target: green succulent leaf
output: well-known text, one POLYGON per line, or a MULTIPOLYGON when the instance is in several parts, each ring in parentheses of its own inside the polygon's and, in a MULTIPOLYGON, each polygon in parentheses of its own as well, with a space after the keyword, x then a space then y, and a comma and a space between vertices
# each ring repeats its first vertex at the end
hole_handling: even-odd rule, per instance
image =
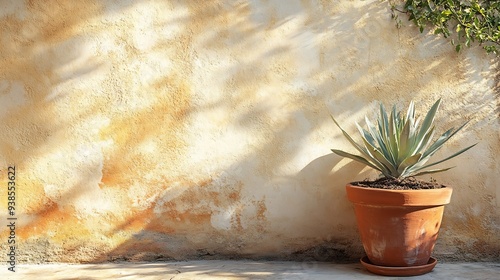
POLYGON ((404 158, 411 154, 410 137, 410 125, 412 124, 408 120, 405 124, 399 137, 399 146, 400 152, 398 156, 398 160, 399 162, 404 160, 404 158))
POLYGON ((476 145, 477 145, 477 143, 463 149, 458 152, 455 153, 450 156, 447 157, 443 159, 428 165, 423 166, 421 169, 427 168, 441 163, 448 160, 453 158, 459 155, 468 150, 476 145))
POLYGON ((458 128, 455 131, 454 127, 449 129, 439 137, 433 144, 429 146, 425 153, 423 155, 424 157, 431 156, 438 150, 453 136, 465 126, 469 121, 467 121, 458 128))
POLYGON ((411 175, 414 176, 419 176, 429 174, 437 173, 446 171, 451 169, 455 167, 448 167, 450 168, 437 169, 424 171, 417 173, 411 175))
POLYGON ((338 123, 332 115, 332 119, 350 143, 361 155, 357 155, 336 149, 331 150, 338 155, 358 161, 381 172, 383 176, 397 178, 442 172, 451 168, 428 170, 428 168, 453 158, 472 148, 476 143, 438 161, 428 164, 427 163, 436 152, 453 136, 465 126, 467 122, 456 128, 449 129, 434 140, 435 131, 434 120, 441 102, 440 98, 431 107, 420 125, 420 117, 416 118, 415 103, 411 101, 405 116, 393 106, 389 114, 385 109, 384 105, 380 104, 378 117, 376 121, 376 126, 365 116, 366 129, 356 122, 356 126, 362 138, 362 144, 357 143, 338 123))
POLYGON ((416 149, 417 149, 423 146, 425 137, 432 128, 433 120, 434 122, 435 115, 439 107, 441 100, 440 98, 438 101, 436 101, 427 114, 423 122, 419 132, 416 138, 417 142, 417 146, 416 149))
POLYGON ((396 171, 393 164, 391 164, 387 158, 384 156, 388 156, 382 153, 374 147, 364 139, 363 140, 367 149, 378 164, 377 165, 381 167, 382 170, 386 170, 390 171, 386 173, 390 174, 394 174, 396 171))
POLYGON ((339 150, 335 149, 331 149, 331 151, 340 156, 350 158, 354 160, 364 164, 370 167, 382 172, 382 170, 376 166, 374 165, 364 158, 363 157, 339 150))
POLYGON ((353 140, 346 131, 343 130, 333 116, 331 116, 333 120, 342 132, 345 137, 351 144, 353 146, 363 155, 364 159, 368 162, 372 162, 375 163, 370 165, 369 166, 373 168, 374 168, 374 164, 377 165, 378 167, 375 169, 381 169, 379 170, 386 171, 382 169, 384 168, 382 164, 377 164, 376 159, 372 157, 372 155, 364 148, 353 140))
POLYGON ((420 154, 416 154, 405 159, 398 167, 398 168, 397 172, 401 174, 402 174, 410 167, 418 163, 422 156, 422 154, 418 153, 420 154))

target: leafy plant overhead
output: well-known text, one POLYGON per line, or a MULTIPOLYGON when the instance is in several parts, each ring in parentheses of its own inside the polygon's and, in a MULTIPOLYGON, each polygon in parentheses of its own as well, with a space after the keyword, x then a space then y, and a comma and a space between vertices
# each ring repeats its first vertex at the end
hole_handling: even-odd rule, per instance
POLYGON ((470 47, 473 41, 479 43, 489 53, 500 55, 500 0, 412 0, 398 1, 398 4, 391 0, 392 17, 396 20, 398 28, 402 23, 398 16, 397 12, 407 14, 409 20, 415 23, 422 33, 427 26, 433 28, 435 34, 443 34, 445 38, 451 38, 451 42, 458 53, 464 45, 470 47))
POLYGON ((415 107, 412 101, 405 116, 394 107, 389 116, 382 103, 376 125, 365 116, 366 129, 355 123, 362 137, 363 144, 359 144, 343 130, 333 116, 331 117, 343 134, 361 155, 356 155, 336 149, 331 150, 338 155, 355 160, 380 171, 384 177, 393 178, 401 178, 445 171, 451 168, 423 170, 455 157, 476 145, 469 146, 443 159, 429 164, 425 163, 453 136, 465 126, 467 122, 456 128, 450 128, 434 141, 433 137, 435 133, 434 118, 442 99, 438 99, 434 104, 421 123, 421 118, 415 116, 415 107))

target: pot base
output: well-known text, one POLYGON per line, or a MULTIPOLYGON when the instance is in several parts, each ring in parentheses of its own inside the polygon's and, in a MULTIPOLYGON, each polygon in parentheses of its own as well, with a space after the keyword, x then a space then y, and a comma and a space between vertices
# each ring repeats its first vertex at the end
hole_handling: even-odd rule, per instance
POLYGON ((380 266, 372 264, 369 260, 367 256, 360 259, 361 264, 369 271, 375 274, 387 276, 415 276, 424 274, 430 272, 434 268, 437 263, 437 259, 431 257, 427 264, 418 266, 402 267, 396 267, 380 266))

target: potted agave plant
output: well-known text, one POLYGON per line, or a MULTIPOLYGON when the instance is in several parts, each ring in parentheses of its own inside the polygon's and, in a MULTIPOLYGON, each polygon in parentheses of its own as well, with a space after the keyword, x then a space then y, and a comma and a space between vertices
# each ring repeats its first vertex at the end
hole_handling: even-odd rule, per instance
POLYGON ((441 99, 434 104, 423 119, 415 117, 415 107, 412 101, 405 115, 396 111, 395 105, 389 114, 381 104, 376 126, 365 117, 366 129, 356 123, 362 138, 362 144, 358 144, 340 126, 336 120, 332 118, 343 134, 360 154, 356 155, 336 149, 331 149, 335 154, 360 162, 380 172, 381 176, 378 180, 353 182, 346 185, 347 198, 353 203, 359 231, 366 255, 360 260, 364 267, 372 273, 395 276, 407 276, 424 274, 432 270, 438 261, 431 256, 436 241, 443 214, 444 206, 450 202, 452 188, 439 184, 433 180, 429 182, 416 179, 415 176, 445 171, 451 168, 427 169, 453 158, 473 147, 475 144, 467 147, 445 158, 428 164, 429 159, 453 136, 465 126, 467 122, 457 128, 451 128, 435 139, 435 130, 434 121, 441 99))

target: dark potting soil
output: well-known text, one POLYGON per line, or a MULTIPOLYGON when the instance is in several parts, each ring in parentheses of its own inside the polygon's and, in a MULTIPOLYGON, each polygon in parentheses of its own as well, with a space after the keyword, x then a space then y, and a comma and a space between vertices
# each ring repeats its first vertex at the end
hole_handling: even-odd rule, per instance
POLYGON ((372 181, 361 181, 350 183, 353 185, 361 187, 374 188, 386 189, 401 190, 407 190, 430 189, 437 189, 445 187, 444 185, 438 183, 434 180, 428 181, 424 181, 417 179, 413 177, 408 177, 406 178, 382 178, 372 181))

